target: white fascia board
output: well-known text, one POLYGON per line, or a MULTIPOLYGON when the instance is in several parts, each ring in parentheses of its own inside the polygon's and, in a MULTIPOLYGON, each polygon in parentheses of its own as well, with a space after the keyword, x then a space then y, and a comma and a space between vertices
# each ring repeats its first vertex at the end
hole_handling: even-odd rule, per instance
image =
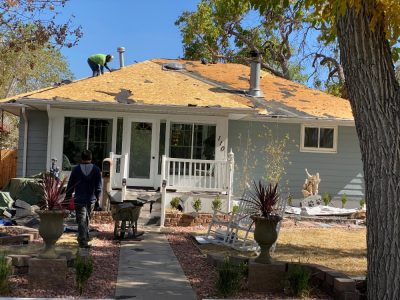
POLYGON ((330 125, 351 126, 355 126, 355 123, 353 119, 341 119, 329 118, 307 117, 299 117, 277 116, 266 116, 268 115, 262 116, 258 115, 254 117, 247 117, 243 120, 261 122, 284 123, 288 123, 307 124, 311 122, 323 125, 323 124, 330 125))
POLYGON ((0 109, 1 109, 17 116, 20 116, 21 110, 21 108, 26 107, 25 105, 17 103, 0 103, 0 109))
POLYGON ((236 108, 214 107, 190 107, 174 105, 159 105, 137 104, 106 103, 87 101, 63 101, 34 99, 30 98, 28 99, 24 99, 18 100, 18 102, 27 105, 34 105, 45 110, 48 104, 55 108, 68 109, 91 110, 99 110, 127 112, 142 112, 178 114, 183 114, 215 115, 219 116, 233 114, 243 114, 247 115, 255 113, 253 108, 236 108))

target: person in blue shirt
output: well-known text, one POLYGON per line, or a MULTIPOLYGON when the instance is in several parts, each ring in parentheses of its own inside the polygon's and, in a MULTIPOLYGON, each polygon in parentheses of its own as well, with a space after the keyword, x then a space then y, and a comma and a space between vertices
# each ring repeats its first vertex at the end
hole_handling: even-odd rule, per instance
POLYGON ((79 247, 84 248, 89 248, 89 225, 90 215, 94 208, 96 202, 98 202, 101 192, 101 173, 98 167, 91 163, 92 159, 92 154, 90 150, 84 150, 81 155, 81 163, 73 168, 69 180, 67 188, 66 199, 70 199, 74 192, 74 200, 76 216, 76 221, 78 225, 78 239, 79 247))

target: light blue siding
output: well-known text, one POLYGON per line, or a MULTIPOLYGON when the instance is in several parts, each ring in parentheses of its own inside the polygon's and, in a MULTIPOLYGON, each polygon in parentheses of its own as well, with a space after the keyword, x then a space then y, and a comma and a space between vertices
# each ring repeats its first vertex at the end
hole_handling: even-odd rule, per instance
POLYGON ((362 164, 357 135, 354 127, 338 126, 338 138, 337 153, 321 153, 299 152, 301 124, 295 124, 237 121, 229 121, 229 149, 232 149, 235 155, 235 172, 234 179, 235 195, 239 195, 243 191, 246 171, 250 180, 262 178, 266 173, 265 166, 267 162, 264 149, 268 142, 266 131, 270 130, 273 136, 280 139, 287 134, 289 135, 289 142, 287 147, 289 163, 286 167, 286 175, 280 183, 292 193, 295 198, 302 198, 301 190, 306 177, 305 168, 312 174, 319 172, 321 179, 319 190, 320 194, 327 192, 334 196, 345 193, 350 197, 362 198, 364 191, 362 164))
MULTIPOLYGON (((27 170, 26 175, 29 176, 42 172, 46 170, 47 149, 48 117, 46 111, 36 111, 30 110, 26 112, 28 120, 28 131, 27 154, 27 170)), ((20 119, 18 152, 17 169, 17 177, 21 177, 23 173, 22 171, 23 165, 24 128, 25 128, 23 116, 20 119)))

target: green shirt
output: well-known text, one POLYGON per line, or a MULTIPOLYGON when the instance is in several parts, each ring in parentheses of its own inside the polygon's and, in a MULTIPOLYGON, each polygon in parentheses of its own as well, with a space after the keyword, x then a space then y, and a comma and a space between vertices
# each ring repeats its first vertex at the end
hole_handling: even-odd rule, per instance
POLYGON ((90 60, 95 63, 102 66, 106 65, 106 55, 104 54, 95 54, 91 56, 90 55, 89 60, 90 60))

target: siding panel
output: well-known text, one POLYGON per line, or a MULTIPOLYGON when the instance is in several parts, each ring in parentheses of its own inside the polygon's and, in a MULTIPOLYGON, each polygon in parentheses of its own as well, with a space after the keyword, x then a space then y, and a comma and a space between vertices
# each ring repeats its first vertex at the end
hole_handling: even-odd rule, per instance
MULTIPOLYGON (((43 111, 27 111, 28 125, 27 166, 27 170, 26 175, 29 176, 42 172, 46 170, 47 148, 47 143, 48 121, 47 112, 43 111)), ((23 151, 24 129, 24 120, 21 116, 20 123, 20 134, 18 152, 17 172, 17 176, 22 176, 23 160, 23 151)))
POLYGON ((344 192, 351 198, 352 194, 355 198, 364 193, 364 184, 362 178, 363 171, 357 135, 354 127, 338 126, 338 142, 337 153, 321 153, 299 152, 301 124, 286 124, 240 121, 229 121, 229 149, 232 149, 235 155, 235 191, 235 195, 240 195, 244 188, 246 179, 258 179, 265 176, 266 155, 264 150, 268 142, 268 136, 266 132, 270 131, 272 137, 282 139, 287 133, 290 139, 287 149, 290 164, 286 166, 286 174, 281 182, 287 190, 291 192, 295 198, 302 198, 301 190, 306 177, 305 168, 312 174, 319 172, 321 179, 319 188, 320 194, 327 192, 335 197, 344 192))

